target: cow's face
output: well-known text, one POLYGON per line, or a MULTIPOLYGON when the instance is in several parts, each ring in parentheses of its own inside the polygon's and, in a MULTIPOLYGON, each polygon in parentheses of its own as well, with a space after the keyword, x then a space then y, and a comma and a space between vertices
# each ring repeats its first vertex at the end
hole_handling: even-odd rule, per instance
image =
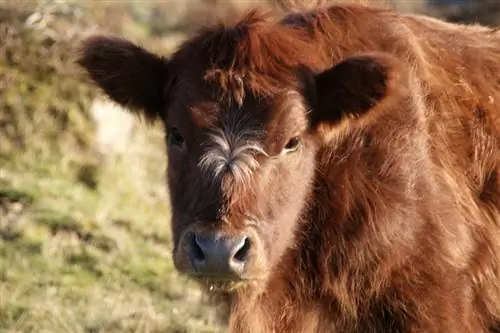
MULTIPOLYGON (((168 180, 172 210, 172 224, 174 240, 174 261, 178 269, 202 279, 208 279, 212 286, 217 281, 228 281, 241 283, 265 279, 271 268, 293 241, 293 233, 307 204, 308 193, 314 173, 314 158, 315 142, 309 132, 308 105, 300 92, 289 90, 266 100, 258 100, 249 93, 242 103, 225 104, 209 98, 184 101, 175 93, 171 95, 173 101, 166 120, 168 155, 168 180)), ((180 95, 184 95, 180 87, 172 87, 180 95)))
POLYGON ((258 281, 266 280, 286 251, 295 245, 294 234, 300 223, 313 223, 306 219, 308 206, 313 204, 311 195, 315 176, 315 152, 320 146, 325 133, 334 131, 339 122, 346 118, 361 118, 376 104, 385 100, 400 81, 402 64, 386 54, 367 54, 349 58, 318 74, 303 62, 300 50, 309 55, 312 46, 282 28, 275 31, 256 24, 254 28, 239 26, 232 29, 217 28, 189 41, 168 62, 124 40, 105 37, 93 37, 87 40, 79 63, 88 71, 95 82, 117 103, 137 109, 150 118, 160 118, 165 122, 168 154, 168 183, 172 207, 173 257, 177 269, 215 287, 253 286, 258 281))

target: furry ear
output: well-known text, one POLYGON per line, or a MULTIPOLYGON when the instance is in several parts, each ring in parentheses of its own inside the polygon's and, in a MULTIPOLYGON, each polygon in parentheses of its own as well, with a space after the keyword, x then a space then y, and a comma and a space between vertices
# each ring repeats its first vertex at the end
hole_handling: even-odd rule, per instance
POLYGON ((408 72, 408 68, 400 61, 387 53, 365 53, 345 59, 329 69, 317 75, 314 79, 315 95, 314 110, 312 114, 312 123, 313 127, 323 124, 334 125, 346 118, 359 118, 365 116, 395 100, 408 95, 408 72))
POLYGON ((155 120, 165 105, 165 87, 168 77, 168 61, 160 56, 155 55, 125 39, 109 36, 96 35, 89 37, 82 42, 80 53, 77 62, 89 75, 95 84, 103 90, 105 94, 120 105, 131 109, 138 110, 149 120, 155 120))

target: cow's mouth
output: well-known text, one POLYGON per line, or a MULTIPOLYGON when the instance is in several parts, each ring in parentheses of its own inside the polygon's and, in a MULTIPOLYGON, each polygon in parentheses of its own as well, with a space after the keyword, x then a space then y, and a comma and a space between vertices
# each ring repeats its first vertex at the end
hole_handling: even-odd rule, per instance
POLYGON ((212 276, 214 277, 206 276, 193 276, 202 286, 206 291, 211 292, 231 292, 244 290, 251 289, 258 283, 258 279, 237 278, 227 278, 212 276))

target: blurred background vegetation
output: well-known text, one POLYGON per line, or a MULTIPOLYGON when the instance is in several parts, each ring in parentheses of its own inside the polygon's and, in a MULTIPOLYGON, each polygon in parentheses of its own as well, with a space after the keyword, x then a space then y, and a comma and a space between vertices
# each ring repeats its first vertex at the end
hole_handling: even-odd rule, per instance
MULTIPOLYGON (((269 1, 192 0, 160 1, 132 0, 101 1, 93 0, 0 0, 0 332, 75 333, 123 333, 224 332, 214 321, 214 314, 193 284, 175 272, 170 257, 171 246, 168 203, 164 175, 166 164, 161 126, 150 128, 108 101, 94 89, 74 66, 74 51, 80 37, 93 32, 109 32, 125 36, 153 50, 167 54, 192 32, 193 26, 210 22, 215 16, 254 5, 274 5, 269 1)), ((400 11, 426 13, 451 20, 495 24, 498 19, 498 1, 442 1, 409 0, 391 2, 400 11)))

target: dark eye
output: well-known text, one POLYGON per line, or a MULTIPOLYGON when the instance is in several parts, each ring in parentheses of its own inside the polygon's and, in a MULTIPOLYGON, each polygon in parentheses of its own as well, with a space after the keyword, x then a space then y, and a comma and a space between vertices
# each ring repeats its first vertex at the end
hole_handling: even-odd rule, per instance
POLYGON ((294 137, 288 141, 286 145, 284 146, 283 153, 286 153, 296 151, 300 144, 300 139, 297 135, 297 137, 294 137))
POLYGON ((171 127, 168 132, 167 137, 168 143, 172 145, 178 146, 182 146, 184 143, 184 139, 182 135, 180 134, 179 130, 175 127, 171 127))

